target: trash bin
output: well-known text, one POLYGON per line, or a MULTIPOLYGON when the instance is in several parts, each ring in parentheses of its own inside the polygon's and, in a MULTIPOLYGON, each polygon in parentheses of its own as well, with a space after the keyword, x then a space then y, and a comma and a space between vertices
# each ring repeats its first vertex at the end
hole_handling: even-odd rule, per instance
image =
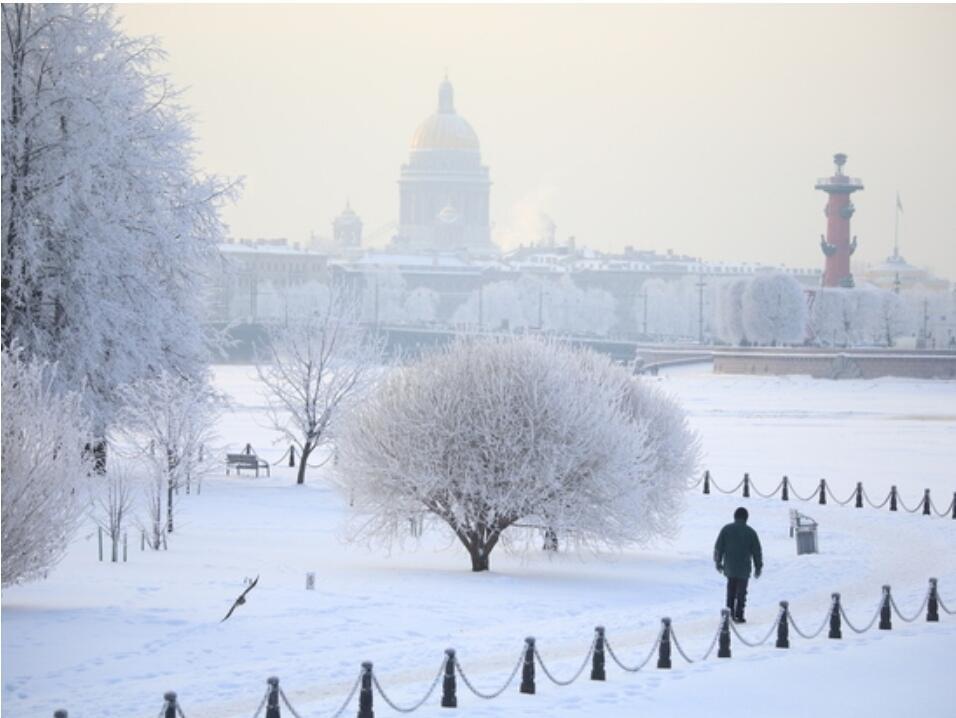
POLYGON ((813 553, 818 553, 817 534, 817 526, 815 523, 807 526, 797 526, 796 533, 797 555, 813 553))
POLYGON ((790 515, 790 535, 796 537, 797 555, 813 553, 818 553, 817 529, 818 525, 815 520, 792 509, 790 515))

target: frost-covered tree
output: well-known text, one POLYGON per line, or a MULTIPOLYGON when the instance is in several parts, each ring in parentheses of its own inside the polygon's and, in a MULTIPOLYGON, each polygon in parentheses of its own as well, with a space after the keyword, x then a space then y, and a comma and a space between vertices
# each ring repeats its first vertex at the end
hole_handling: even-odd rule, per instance
POLYGON ((225 234, 217 208, 232 195, 233 187, 217 178, 198 175, 193 168, 194 151, 187 116, 178 94, 153 66, 163 55, 151 41, 124 37, 110 5, 3 4, 2 53, 2 344, 8 348, 16 340, 27 358, 58 361, 57 379, 62 390, 85 383, 83 398, 96 440, 103 438, 119 404, 115 388, 167 368, 189 376, 200 371, 205 360, 199 317, 204 299, 201 269, 216 263, 215 243, 225 234))
POLYGON ((89 434, 79 395, 57 391, 56 368, 46 364, 25 362, 15 346, 2 354, 2 479, 0 490, 2 497, 2 586, 39 578, 61 558, 82 514, 82 494, 91 466, 84 446, 89 434))
POLYGON ((342 286, 333 284, 330 290, 330 300, 324 309, 271 328, 265 353, 257 364, 257 372, 266 389, 270 420, 274 429, 299 449, 298 485, 304 483, 310 457, 317 449, 331 442, 331 432, 343 412, 360 398, 373 380, 375 371, 382 363, 384 346, 380 338, 359 322, 362 312, 361 297, 342 286))
POLYGON ((360 533, 388 540, 398 535, 410 518, 426 511, 448 526, 469 553, 473 571, 489 570, 490 555, 508 528, 527 517, 562 533, 568 531, 579 542, 598 546, 648 540, 674 527, 682 494, 697 462, 697 443, 675 402, 635 380, 604 357, 528 337, 462 342, 433 353, 385 378, 349 419, 340 441, 340 479, 360 514, 360 533))
POLYGON ((737 279, 721 283, 718 287, 715 314, 715 327, 718 338, 731 345, 741 345, 746 344, 748 340, 743 319, 743 300, 748 282, 744 279, 737 279))
POLYGON ((139 486, 135 476, 128 469, 114 462, 106 474, 95 481, 89 482, 90 498, 90 514, 94 522, 107 533, 111 542, 111 562, 119 561, 119 549, 122 539, 124 528, 132 517, 139 486))
POLYGON ((802 341, 805 333, 807 317, 806 301, 802 287, 798 281, 790 275, 775 273, 777 274, 756 276, 748 282, 742 296, 742 320, 746 335, 753 343, 774 346, 780 344, 797 343, 802 341))
POLYGON ((878 293, 878 301, 875 326, 876 330, 874 338, 879 342, 883 342, 889 347, 894 346, 895 340, 905 333, 907 324, 906 309, 904 303, 897 294, 881 289, 878 293))
POLYGON ((222 400, 213 390, 208 375, 182 376, 164 371, 154 377, 138 381, 118 391, 124 407, 117 439, 127 447, 148 467, 151 480, 148 491, 153 548, 158 548, 162 530, 172 534, 174 527, 174 496, 181 487, 190 492, 193 483, 201 481, 203 473, 211 469, 211 462, 206 461, 206 452, 215 439, 214 428, 222 400), (163 491, 165 495, 165 528, 162 515, 163 491))

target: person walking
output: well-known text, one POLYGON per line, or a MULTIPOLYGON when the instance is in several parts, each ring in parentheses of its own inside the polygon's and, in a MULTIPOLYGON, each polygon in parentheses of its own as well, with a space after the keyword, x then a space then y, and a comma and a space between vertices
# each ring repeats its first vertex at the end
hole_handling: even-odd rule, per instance
POLYGON ((727 578, 726 604, 735 623, 745 623, 744 611, 746 603, 748 581, 750 577, 752 563, 754 578, 759 578, 762 572, 763 564, 762 550, 758 535, 754 529, 747 525, 749 514, 745 508, 739 506, 734 513, 734 522, 726 525, 721 529, 714 547, 714 559, 717 571, 724 574, 727 578))

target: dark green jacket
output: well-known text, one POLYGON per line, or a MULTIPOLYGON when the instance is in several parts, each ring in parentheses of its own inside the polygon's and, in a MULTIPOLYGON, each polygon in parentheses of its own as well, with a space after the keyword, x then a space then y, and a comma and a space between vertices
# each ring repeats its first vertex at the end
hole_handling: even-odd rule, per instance
POLYGON ((714 560, 718 565, 723 564, 725 576, 739 578, 749 578, 751 574, 751 560, 756 571, 761 571, 763 563, 761 546, 757 533, 742 520, 736 520, 732 523, 725 525, 721 530, 715 544, 714 553, 714 560))

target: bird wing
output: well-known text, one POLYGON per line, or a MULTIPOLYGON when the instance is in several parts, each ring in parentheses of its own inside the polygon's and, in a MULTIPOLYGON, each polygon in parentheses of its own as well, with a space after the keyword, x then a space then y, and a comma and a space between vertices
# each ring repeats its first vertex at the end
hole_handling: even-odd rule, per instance
POLYGON ((226 615, 226 616, 220 621, 223 622, 230 617, 235 609, 239 604, 238 600, 236 600, 231 607, 226 615))
POLYGON ((244 598, 257 584, 259 579, 259 575, 257 575, 256 579, 249 585, 241 595, 244 598))

